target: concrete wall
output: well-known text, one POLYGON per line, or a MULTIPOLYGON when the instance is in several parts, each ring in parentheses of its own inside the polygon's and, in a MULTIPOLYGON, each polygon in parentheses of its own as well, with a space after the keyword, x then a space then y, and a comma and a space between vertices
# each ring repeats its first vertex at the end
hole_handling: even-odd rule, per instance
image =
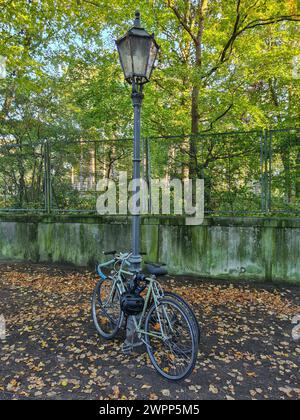
MULTIPOLYGON (((142 250, 148 252, 148 259, 165 261, 168 265, 170 273, 179 274, 194 274, 206 278, 242 279, 292 283, 300 285, 300 219, 230 218, 209 218, 201 227, 185 226, 183 218, 153 217, 142 219, 142 250)), ((117 218, 94 216, 52 216, 2 215, 0 219, 0 260, 28 260, 39 262, 72 263, 79 266, 93 265, 96 261, 103 260, 102 251, 109 249, 130 250, 130 220, 124 217, 117 218)))

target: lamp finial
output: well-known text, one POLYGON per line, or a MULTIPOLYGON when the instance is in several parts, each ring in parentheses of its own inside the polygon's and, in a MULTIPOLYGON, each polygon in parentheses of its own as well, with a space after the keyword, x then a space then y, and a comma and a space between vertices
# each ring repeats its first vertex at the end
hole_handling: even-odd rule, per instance
POLYGON ((141 23, 140 18, 141 16, 139 11, 137 10, 135 13, 134 27, 140 28, 141 27, 141 23))

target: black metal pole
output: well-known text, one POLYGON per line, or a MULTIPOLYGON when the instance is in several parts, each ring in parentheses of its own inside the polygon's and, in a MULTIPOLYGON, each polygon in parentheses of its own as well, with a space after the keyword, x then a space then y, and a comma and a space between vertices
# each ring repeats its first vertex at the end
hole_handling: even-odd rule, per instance
MULTIPOLYGON (((133 165, 133 181, 135 182, 134 186, 135 185, 133 193, 136 195, 140 195, 140 188, 139 184, 140 178, 141 152, 141 109, 143 97, 142 90, 142 86, 138 87, 135 83, 133 84, 132 99, 134 110, 134 142, 133 165)), ((130 261, 132 266, 133 271, 139 272, 141 269, 141 265, 142 259, 140 253, 140 218, 139 209, 134 208, 134 213, 132 217, 132 251, 133 253, 130 261)), ((139 200, 139 207, 140 205, 140 198, 139 200)))

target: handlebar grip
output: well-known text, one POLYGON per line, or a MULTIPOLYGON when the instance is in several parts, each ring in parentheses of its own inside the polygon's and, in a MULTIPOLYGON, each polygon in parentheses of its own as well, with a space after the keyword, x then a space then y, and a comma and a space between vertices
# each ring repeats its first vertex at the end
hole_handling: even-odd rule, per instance
POLYGON ((96 271, 102 280, 106 280, 107 278, 107 277, 102 271, 99 264, 98 266, 97 264, 96 269, 96 271))
POLYGON ((117 251, 113 250, 115 251, 104 251, 103 254, 106 255, 115 255, 117 251))
MULTIPOLYGON (((139 252, 139 253, 142 257, 144 255, 148 255, 148 253, 144 251, 139 252)), ((132 253, 132 250, 130 250, 130 253, 132 253)))

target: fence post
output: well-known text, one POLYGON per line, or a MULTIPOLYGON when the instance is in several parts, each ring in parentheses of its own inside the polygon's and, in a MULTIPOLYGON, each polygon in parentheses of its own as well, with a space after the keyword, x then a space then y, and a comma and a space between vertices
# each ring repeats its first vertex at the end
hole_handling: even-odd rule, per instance
POLYGON ((272 178, 273 158, 273 134, 271 130, 269 130, 268 133, 268 156, 269 170, 268 175, 269 173, 268 182, 268 212, 270 213, 272 210, 272 178))
POLYGON ((264 214, 267 213, 267 176, 266 165, 267 157, 266 142, 267 134, 266 130, 262 130, 261 137, 261 186, 262 190, 261 203, 262 211, 264 214))
POLYGON ((46 140, 45 143, 44 159, 45 171, 45 210, 47 214, 51 214, 52 206, 52 202, 51 204, 52 199, 51 184, 51 166, 50 149, 50 145, 48 140, 46 140))
POLYGON ((269 130, 265 130, 262 132, 261 145, 261 174, 262 182, 261 180, 262 188, 262 195, 261 200, 262 212, 266 214, 271 212, 271 188, 272 166, 271 162, 272 156, 272 145, 270 141, 270 134, 269 130))
POLYGON ((261 209, 262 213, 265 213, 265 192, 264 169, 264 149, 265 151, 264 144, 264 132, 262 129, 260 137, 260 160, 261 172, 260 176, 261 188, 261 209))

